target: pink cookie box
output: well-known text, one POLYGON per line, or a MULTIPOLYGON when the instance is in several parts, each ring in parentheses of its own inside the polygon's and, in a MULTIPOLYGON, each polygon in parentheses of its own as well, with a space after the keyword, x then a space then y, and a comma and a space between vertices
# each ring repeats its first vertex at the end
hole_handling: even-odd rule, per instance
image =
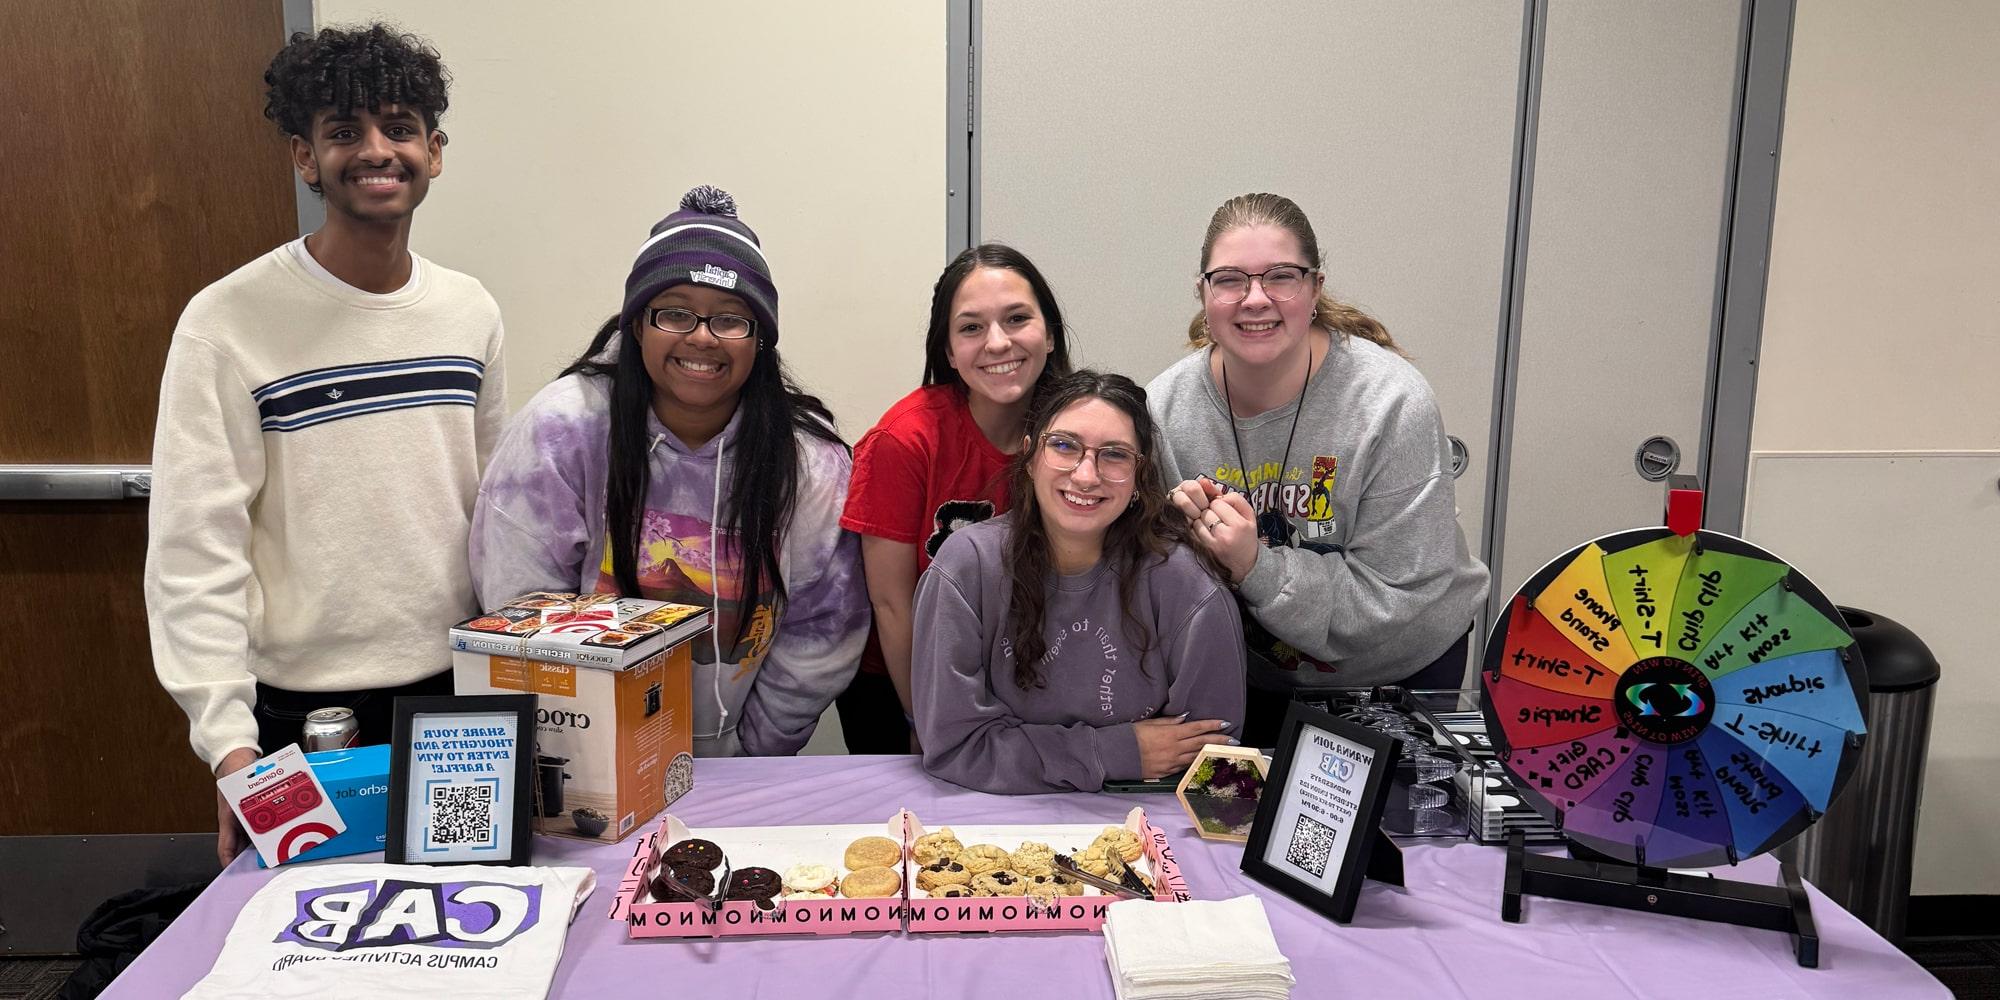
MULTIPOLYGON (((1116 899, 1086 886, 1087 895, 1060 897, 1052 907, 1034 904, 1025 897, 977 897, 933 898, 907 881, 904 894, 908 897, 907 932, 912 933, 983 931, 1099 931, 1106 918, 1106 909, 1116 899)), ((1030 825, 1006 826, 949 824, 956 838, 967 847, 987 842, 1011 851, 1025 840, 1049 844, 1058 853, 1074 854, 1084 849, 1103 831, 1105 824, 1030 825)), ((1123 826, 1138 835, 1145 855, 1132 866, 1154 878, 1154 899, 1167 903, 1189 900, 1186 884, 1164 833, 1146 819, 1143 809, 1134 807, 1127 816, 1123 826)), ((910 814, 908 836, 911 844, 928 832, 914 814, 910 814)))
MULTIPOLYGON (((858 825, 710 828, 694 833, 670 813, 639 839, 614 899, 610 918, 626 921, 629 938, 700 938, 754 935, 834 935, 901 930, 907 890, 895 897, 775 900, 773 910, 763 910, 753 901, 729 901, 710 914, 697 902, 654 902, 649 885, 655 871, 655 851, 697 835, 720 846, 732 865, 768 867, 781 874, 794 863, 818 863, 844 873, 841 861, 847 845, 864 836, 886 836, 908 846, 904 813, 900 812, 883 825, 858 825)), ((906 864, 902 873, 908 884, 906 864)))

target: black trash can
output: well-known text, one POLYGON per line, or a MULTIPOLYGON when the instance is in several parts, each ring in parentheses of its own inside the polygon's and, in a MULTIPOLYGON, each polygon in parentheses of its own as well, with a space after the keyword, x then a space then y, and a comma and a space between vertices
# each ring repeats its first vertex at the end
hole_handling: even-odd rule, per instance
POLYGON ((1823 819, 1775 853, 1797 864, 1801 875, 1888 940, 1900 944, 1904 936, 1910 892, 1916 830, 1939 664, 1921 639, 1895 621, 1863 609, 1839 608, 1854 636, 1868 676, 1867 740, 1856 770, 1823 819))

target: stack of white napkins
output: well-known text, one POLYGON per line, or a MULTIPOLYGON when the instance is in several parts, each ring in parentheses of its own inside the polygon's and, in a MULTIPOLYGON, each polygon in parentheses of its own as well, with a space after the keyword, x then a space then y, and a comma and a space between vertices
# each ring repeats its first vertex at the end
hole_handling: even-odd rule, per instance
POLYGON ((1289 961, 1279 952, 1260 898, 1247 895, 1224 901, 1159 902, 1147 900, 1122 900, 1109 906, 1103 930, 1109 966, 1118 1000, 1284 1000, 1294 982, 1289 961))

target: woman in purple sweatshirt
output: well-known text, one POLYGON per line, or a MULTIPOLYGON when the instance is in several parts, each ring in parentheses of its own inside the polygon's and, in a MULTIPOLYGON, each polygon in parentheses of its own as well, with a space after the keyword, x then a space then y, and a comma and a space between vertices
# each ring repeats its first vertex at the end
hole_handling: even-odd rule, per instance
POLYGON ((1153 779, 1184 769, 1203 745, 1229 742, 1244 713, 1244 653, 1236 604, 1211 563, 1187 545, 1185 519, 1165 503, 1166 483, 1150 454, 1157 449, 1143 390, 1123 376, 1082 370, 1050 384, 1030 419, 1030 434, 1010 473, 1011 513, 953 533, 918 585, 912 658, 914 712, 927 771, 956 783, 992 793, 1098 790, 1107 779, 1153 779))
POLYGON ((823 711, 850 682, 868 631, 869 609, 855 537, 838 526, 851 463, 823 405, 791 383, 778 353, 778 295, 760 244, 726 192, 701 186, 651 230, 627 277, 622 311, 603 326, 583 356, 515 415, 494 451, 475 505, 469 553, 474 583, 486 608, 535 590, 615 593, 712 607, 716 626, 694 642, 694 737, 697 756, 790 755, 805 745, 823 711))

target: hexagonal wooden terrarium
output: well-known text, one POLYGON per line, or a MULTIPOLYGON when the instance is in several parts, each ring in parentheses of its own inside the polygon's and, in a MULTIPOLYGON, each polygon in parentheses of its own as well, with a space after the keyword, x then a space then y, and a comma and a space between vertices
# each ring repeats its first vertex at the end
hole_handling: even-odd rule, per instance
POLYGON ((1211 745, 1203 748, 1176 788, 1176 796, 1202 838, 1240 843, 1247 840, 1267 775, 1268 763, 1261 753, 1250 747, 1211 745))

